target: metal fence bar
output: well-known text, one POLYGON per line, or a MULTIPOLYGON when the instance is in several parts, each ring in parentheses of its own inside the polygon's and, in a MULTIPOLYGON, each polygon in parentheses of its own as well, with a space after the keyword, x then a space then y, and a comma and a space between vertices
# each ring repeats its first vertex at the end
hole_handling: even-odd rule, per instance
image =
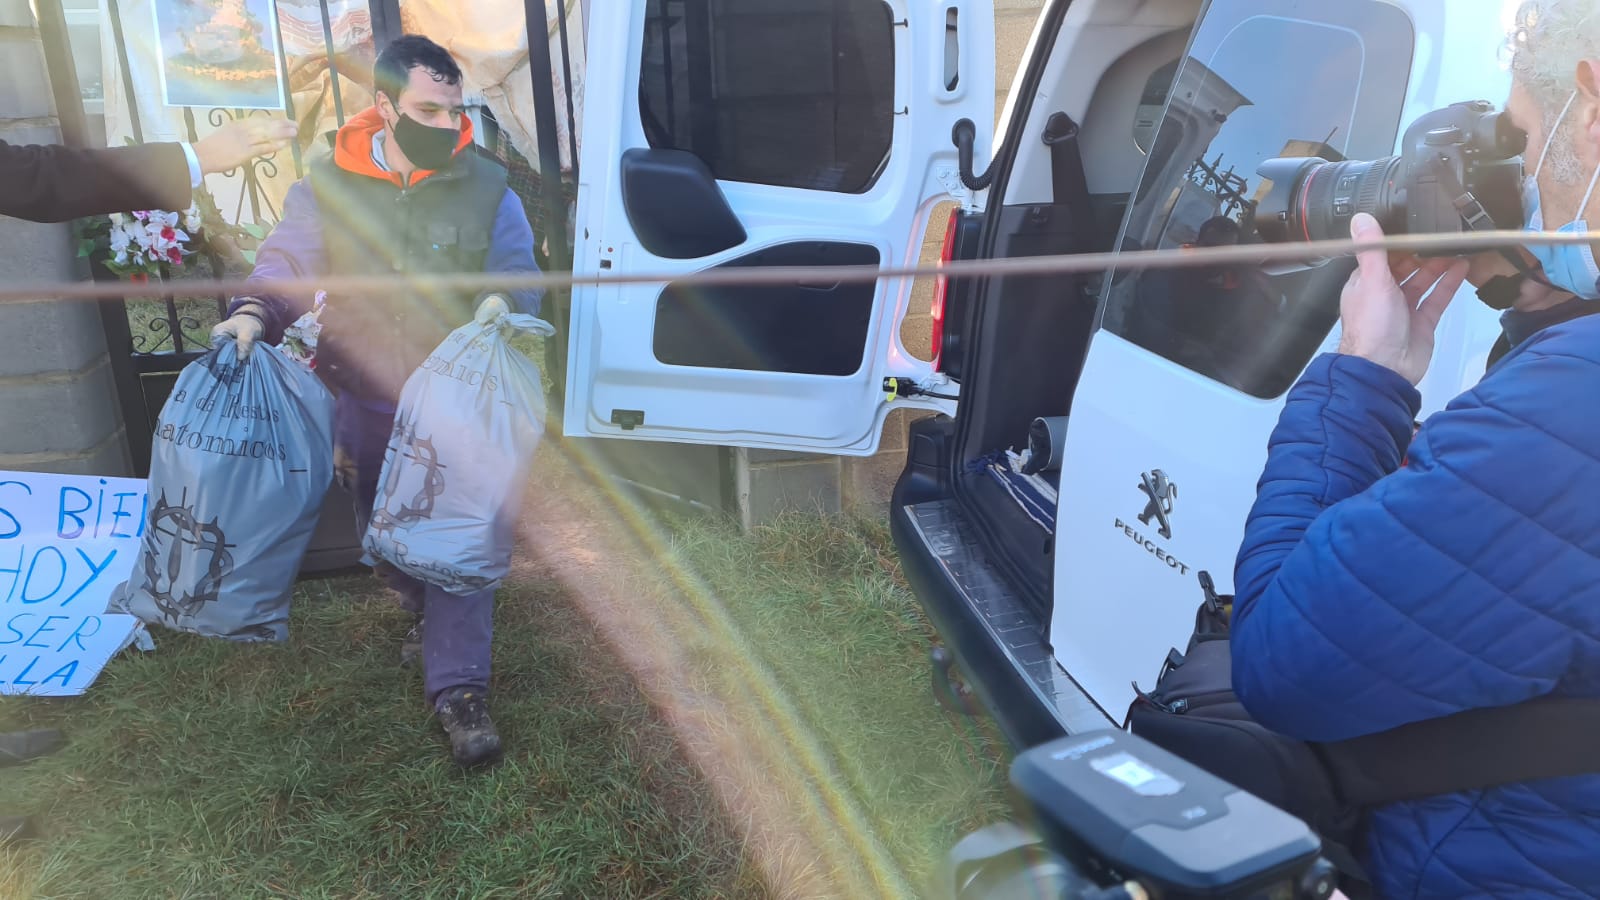
MULTIPOLYGON (((291 121, 295 120, 294 106, 289 83, 288 66, 281 25, 281 14, 274 3, 273 5, 274 14, 272 24, 276 39, 276 63, 283 78, 283 89, 282 93, 285 115, 291 121)), ((304 175, 302 155, 298 140, 294 140, 290 144, 297 179, 304 175)), ((247 183, 254 176, 254 167, 247 167, 246 174, 247 183)), ((256 198, 252 189, 252 201, 256 198)), ((324 15, 326 10, 324 2, 324 15)))
POLYGON ((118 62, 119 73, 128 107, 130 129, 135 143, 144 144, 144 138, 137 99, 134 93, 129 60, 120 9, 117 0, 107 0, 107 8, 110 19, 118 62))
POLYGON ((379 53, 391 42, 402 35, 402 27, 399 9, 399 0, 369 0, 369 13, 373 27, 375 48, 379 53))
MULTIPOLYGON (((545 221, 545 240, 548 247, 547 267, 554 272, 571 272, 572 261, 561 173, 559 136, 557 132, 553 82, 555 76, 550 51, 547 8, 544 0, 524 0, 530 73, 532 80, 536 139, 540 176, 540 188, 545 221)), ((567 346, 565 341, 546 341, 546 373, 555 407, 561 408, 565 394, 567 346)), ((545 316, 561 334, 567 333, 569 293, 563 286, 547 291, 543 304, 545 316)))
POLYGON ((320 0, 319 5, 326 54, 337 123, 341 127, 346 123, 340 85, 340 76, 338 70, 332 32, 329 8, 327 0, 320 0))
MULTIPOLYGON (((126 299, 119 294, 98 306, 107 342, 109 359, 134 474, 143 475, 149 471, 153 424, 144 393, 142 377, 135 354, 135 342, 126 299)), ((135 143, 144 143, 144 135, 132 78, 119 0, 106 0, 117 59, 117 73, 108 76, 119 78, 129 117, 129 127, 135 143)), ((117 282, 116 278, 98 264, 91 261, 90 269, 96 282, 117 282)), ((72 67, 70 52, 66 58, 66 66, 72 67)), ((81 96, 77 105, 81 112, 81 96)))
POLYGON ((38 26, 57 114, 63 144, 70 147, 83 148, 90 146, 87 119, 83 106, 80 86, 71 54, 69 38, 61 0, 37 0, 38 26))
POLYGON ((556 0, 557 8, 559 42, 562 59, 562 71, 568 132, 568 148, 575 184, 579 169, 578 158, 578 141, 573 92, 573 82, 569 43, 567 18, 568 8, 566 0, 556 0))
MULTIPOLYGON (((114 382, 117 386, 117 402, 129 446, 131 461, 136 474, 147 471, 152 433, 135 363, 130 352, 133 340, 125 302, 120 298, 96 304, 109 349, 108 358, 114 382)), ((40 33, 63 143, 68 146, 82 148, 90 146, 86 117, 61 0, 38 0, 37 9, 40 33)), ((108 0, 115 39, 122 46, 121 22, 114 0, 108 0)), ((120 54, 125 91, 131 95, 131 84, 124 54, 120 54)))
MULTIPOLYGON (((210 241, 206 240, 202 244, 199 254, 204 256, 210 266, 213 276, 219 277, 227 275, 218 255, 210 241)), ((184 107, 184 118, 186 131, 191 142, 197 140, 197 130, 192 108, 184 107)), ((217 308, 219 319, 226 317, 228 297, 220 293, 214 293, 213 298, 217 308)), ((181 334, 181 323, 175 315, 169 322, 175 334, 181 334)), ((181 344, 175 344, 175 352, 182 352, 181 344)))
POLYGON ((172 339, 173 350, 174 354, 181 354, 185 352, 181 322, 174 295, 169 293, 162 299, 165 312, 168 331, 172 339))
POLYGON ((483 134, 484 144, 491 154, 498 154, 499 143, 502 129, 491 108, 484 104, 479 110, 484 124, 483 134))

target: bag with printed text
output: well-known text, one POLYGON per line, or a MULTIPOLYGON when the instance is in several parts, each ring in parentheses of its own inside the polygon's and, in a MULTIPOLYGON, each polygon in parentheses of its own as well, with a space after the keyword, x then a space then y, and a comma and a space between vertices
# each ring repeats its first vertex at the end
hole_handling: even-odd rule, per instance
POLYGON ((538 367, 508 342, 515 332, 553 335, 553 326, 530 315, 504 314, 488 324, 471 323, 454 331, 407 381, 402 392, 380 478, 373 512, 363 543, 366 563, 388 562, 409 575, 457 595, 496 588, 509 570, 514 526, 526 477, 544 428, 545 408, 538 367))
MULTIPOLYGON (((243 641, 287 639, 290 594, 332 478, 333 399, 305 362, 284 349, 258 344, 242 364, 231 340, 217 347, 182 370, 155 426, 148 489, 150 504, 140 556, 128 581, 113 593, 110 608, 176 630, 243 641)), ((315 313, 296 323, 295 329, 315 336, 315 313)))

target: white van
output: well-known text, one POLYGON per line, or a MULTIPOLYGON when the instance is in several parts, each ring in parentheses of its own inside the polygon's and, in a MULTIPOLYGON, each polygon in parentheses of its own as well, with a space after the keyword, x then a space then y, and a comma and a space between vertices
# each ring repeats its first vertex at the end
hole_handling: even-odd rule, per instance
MULTIPOLYGON (((946 241, 946 258, 987 259, 1257 240, 1255 214, 1270 186, 1256 171, 1270 157, 1372 160, 1396 154, 1405 128, 1420 115, 1462 100, 1504 102, 1511 84, 1503 50, 1516 0, 1054 0, 1043 12, 993 138, 993 0, 634 0, 616 5, 590 33, 575 267, 579 275, 822 265, 912 265, 936 202, 959 201, 946 241), (975 161, 963 166, 957 139, 969 139, 975 161)), ((966 683, 1019 746, 1122 720, 1137 684, 1152 685, 1168 649, 1186 642, 1205 569, 1227 593, 1241 531, 1285 392, 1316 353, 1336 346, 1337 298, 1353 263, 1344 259, 1282 272, 1249 268, 956 279, 935 299, 942 354, 921 363, 899 341, 912 285, 899 277, 868 285, 815 280, 763 286, 610 285, 573 291, 566 434, 866 455, 875 451, 887 414, 902 406, 937 412, 911 426, 909 458, 891 504, 892 528, 914 586, 966 683), (1055 429, 1058 465, 1038 473, 1025 464, 1030 427, 1055 429)), ((1427 416, 1481 376, 1499 329, 1496 313, 1466 296, 1446 315, 1423 396, 1427 416)), ((951 698, 948 667, 936 662, 935 683, 951 698)))

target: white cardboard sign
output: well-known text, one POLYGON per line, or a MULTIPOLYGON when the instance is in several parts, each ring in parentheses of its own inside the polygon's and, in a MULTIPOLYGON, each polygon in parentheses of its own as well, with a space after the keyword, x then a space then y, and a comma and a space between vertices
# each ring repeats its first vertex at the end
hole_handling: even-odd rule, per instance
POLYGON ((112 591, 127 579, 138 556, 147 514, 146 482, 137 479, 0 471, 0 694, 79 695, 93 682, 112 655, 126 646, 138 620, 131 616, 104 612, 112 591))

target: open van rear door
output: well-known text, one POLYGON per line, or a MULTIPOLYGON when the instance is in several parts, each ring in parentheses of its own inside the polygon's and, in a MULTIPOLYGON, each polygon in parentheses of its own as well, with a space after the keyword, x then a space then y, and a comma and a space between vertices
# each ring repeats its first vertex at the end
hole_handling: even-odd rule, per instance
POLYGON ((910 279, 883 279, 872 285, 813 281, 761 286, 692 286, 672 280, 707 270, 802 266, 899 266, 916 262, 930 205, 945 198, 970 199, 958 176, 951 128, 964 117, 976 123, 979 167, 991 142, 995 90, 992 0, 623 0, 589 37, 574 269, 577 275, 661 273, 661 283, 577 287, 573 290, 565 433, 577 437, 613 437, 866 455, 875 451, 889 404, 882 387, 885 377, 924 379, 932 368, 906 354, 897 334, 912 293, 910 279))
MULTIPOLYGON (((1061 666, 1113 717, 1122 718, 1138 687, 1152 688, 1170 649, 1186 647, 1202 596, 1196 573, 1209 571, 1221 593, 1231 592, 1236 556, 1286 394, 1315 355, 1337 348, 1340 292, 1355 262, 1347 259, 1296 268, 1234 266, 1114 273, 1103 295, 1102 316, 1074 395, 1059 496, 1051 645, 1061 666)), ((1271 157, 1371 160, 1388 157, 1417 114, 1471 98, 1500 102, 1511 90, 1506 69, 1482 64, 1505 45, 1506 21, 1435 0, 1210 0, 1181 66, 1123 231, 1121 247, 1152 248, 1253 242, 1256 205, 1271 186, 1257 171, 1271 157)), ((1472 298, 1469 287, 1444 315, 1430 372, 1421 385, 1423 419, 1482 377, 1489 348, 1501 331, 1496 313, 1472 298)))
MULTIPOLYGON (((1287 272, 1248 266, 1114 272, 1103 295, 1101 328, 1094 335, 1074 396, 1061 475, 1050 642, 1059 663, 1109 715, 1120 719, 1139 688, 1151 689, 1171 648, 1185 648, 1203 595, 1196 574, 1209 571, 1221 592, 1229 592, 1245 521, 1285 393, 1316 354, 1336 347, 1339 296, 1354 262, 1339 260, 1287 272)), ((1418 47, 1406 8, 1384 0, 1345 0, 1341 3, 1211 0, 1183 61, 1119 242, 1123 248, 1155 249, 1253 242, 1254 210, 1266 187, 1256 170, 1261 160, 1286 156, 1372 160, 1394 153, 1418 47)))

